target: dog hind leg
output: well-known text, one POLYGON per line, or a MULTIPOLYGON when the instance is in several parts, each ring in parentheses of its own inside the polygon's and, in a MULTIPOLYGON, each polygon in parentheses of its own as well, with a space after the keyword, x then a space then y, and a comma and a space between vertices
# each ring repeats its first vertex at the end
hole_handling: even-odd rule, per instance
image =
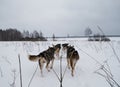
POLYGON ((38 61, 41 73, 42 77, 43 75, 43 70, 42 72, 44 64, 45 63, 40 62, 42 61, 40 60, 38 61))
POLYGON ((71 72, 71 75, 74 76, 74 72, 76 63, 76 60, 74 59, 70 59, 71 72))
POLYGON ((49 73, 50 71, 49 67, 50 61, 47 61, 46 68, 48 71, 49 73))
POLYGON ((71 73, 72 71, 71 75, 74 76, 75 67, 77 62, 77 61, 78 60, 75 59, 71 60, 71 66, 72 70, 71 73))
POLYGON ((69 70, 70 68, 70 60, 71 59, 67 58, 67 64, 69 70))
POLYGON ((51 62, 51 68, 50 66, 51 70, 53 67, 54 59, 52 59, 51 62))

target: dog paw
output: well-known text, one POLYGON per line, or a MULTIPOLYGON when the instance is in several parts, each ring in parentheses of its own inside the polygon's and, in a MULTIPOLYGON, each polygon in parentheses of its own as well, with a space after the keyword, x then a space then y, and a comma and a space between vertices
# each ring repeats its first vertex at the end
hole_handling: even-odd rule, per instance
POLYGON ((73 72, 72 74, 71 74, 73 78, 74 76, 73 72))
POLYGON ((47 71, 50 72, 50 70, 47 71))
POLYGON ((67 68, 70 69, 70 67, 67 68))

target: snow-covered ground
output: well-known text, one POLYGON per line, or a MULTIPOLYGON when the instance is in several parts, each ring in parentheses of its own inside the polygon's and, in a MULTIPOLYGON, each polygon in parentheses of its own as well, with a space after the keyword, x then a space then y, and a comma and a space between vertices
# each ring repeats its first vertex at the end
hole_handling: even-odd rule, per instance
MULTIPOLYGON (((68 43, 72 45, 74 45, 75 49, 78 50, 80 56, 80 60, 77 63, 75 71, 75 75, 73 78, 69 69, 66 70, 65 75, 63 81, 63 87, 110 87, 110 86, 104 77, 103 77, 97 73, 94 72, 96 71, 104 75, 107 75, 100 69, 101 65, 105 65, 109 72, 113 74, 111 76, 120 86, 120 64, 117 58, 117 56, 120 60, 120 38, 112 38, 112 41, 110 42, 89 42, 84 39, 67 39, 67 38, 64 40, 52 41, 34 42, 28 41, 30 42, 0 42, 0 87, 20 87, 20 79, 19 66, 19 62, 18 55, 20 55, 21 62, 22 76, 22 81, 23 87, 60 87, 60 83, 54 72, 52 70, 49 72, 48 73, 44 66, 43 73, 44 76, 41 76, 39 67, 38 66, 38 62, 32 62, 28 60, 28 55, 31 54, 38 54, 44 50, 45 50, 49 47, 47 46, 52 46, 52 44, 64 43, 68 43), (36 68, 38 70, 35 72, 36 68), (32 78, 33 74, 35 76, 32 78)), ((54 69, 56 73, 60 76, 60 60, 56 58, 54 62, 54 69)), ((62 68, 63 74, 67 64, 66 63, 65 53, 61 53, 63 52, 61 51, 60 55, 63 55, 62 62, 62 68)), ((119 87, 114 84, 114 86, 112 87, 119 87)))

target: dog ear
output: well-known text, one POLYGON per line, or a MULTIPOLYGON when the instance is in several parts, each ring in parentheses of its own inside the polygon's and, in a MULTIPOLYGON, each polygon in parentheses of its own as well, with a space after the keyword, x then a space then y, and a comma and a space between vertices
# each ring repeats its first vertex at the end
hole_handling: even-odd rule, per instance
POLYGON ((68 43, 61 44, 63 45, 61 46, 65 47, 69 45, 68 43))
POLYGON ((74 45, 70 46, 74 48, 74 45))
POLYGON ((70 44, 68 43, 64 44, 67 46, 70 44))

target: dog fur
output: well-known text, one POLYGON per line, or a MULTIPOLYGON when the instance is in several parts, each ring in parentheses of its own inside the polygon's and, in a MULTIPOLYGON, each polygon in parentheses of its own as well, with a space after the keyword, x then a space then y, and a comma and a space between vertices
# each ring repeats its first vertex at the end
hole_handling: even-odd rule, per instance
POLYGON ((74 46, 68 46, 68 43, 64 43, 66 44, 62 44, 63 50, 67 50, 67 65, 70 70, 71 68, 71 75, 74 76, 75 66, 76 64, 79 59, 79 55, 77 51, 75 50, 74 46))
POLYGON ((61 48, 61 44, 56 44, 58 45, 53 45, 53 47, 54 47, 56 51, 55 52, 56 55, 59 59, 59 53, 61 48))
POLYGON ((42 76, 43 74, 43 70, 42 72, 43 68, 45 62, 46 64, 46 68, 49 72, 51 68, 52 70, 53 66, 53 64, 55 57, 54 59, 54 54, 57 53, 59 53, 60 48, 60 44, 56 44, 58 45, 54 45, 53 47, 50 47, 46 50, 37 55, 29 55, 29 59, 30 61, 34 61, 34 62, 38 61, 41 72, 42 76), (51 67, 50 65, 51 62, 51 67))

